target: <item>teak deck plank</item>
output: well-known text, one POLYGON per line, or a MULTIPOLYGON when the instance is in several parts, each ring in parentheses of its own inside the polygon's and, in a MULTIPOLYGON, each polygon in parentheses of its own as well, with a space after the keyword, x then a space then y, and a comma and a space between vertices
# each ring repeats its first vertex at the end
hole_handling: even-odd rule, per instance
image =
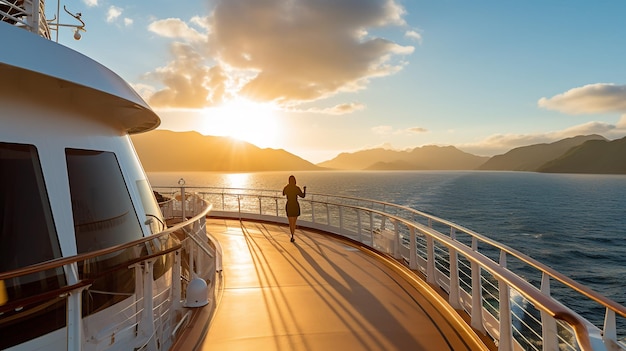
POLYGON ((270 223, 219 219, 207 219, 207 230, 220 241, 223 251, 223 286, 219 292, 216 310, 204 340, 198 349, 227 351, 242 350, 461 350, 483 349, 475 334, 457 325, 457 321, 449 317, 429 292, 425 293, 381 260, 348 242, 324 234, 297 228, 295 243, 290 243, 288 226, 270 223))

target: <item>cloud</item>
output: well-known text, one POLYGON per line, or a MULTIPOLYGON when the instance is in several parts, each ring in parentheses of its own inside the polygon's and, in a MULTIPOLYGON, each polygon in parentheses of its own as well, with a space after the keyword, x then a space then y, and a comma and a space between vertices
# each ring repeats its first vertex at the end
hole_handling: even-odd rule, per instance
POLYGON ((408 128, 407 131, 413 133, 423 133, 428 132, 428 130, 424 128, 420 127, 411 127, 413 128, 408 128))
POLYGON ((474 143, 459 144, 457 147, 465 151, 479 155, 492 155, 504 153, 514 148, 535 144, 555 142, 567 138, 583 135, 588 135, 595 134, 602 135, 609 139, 620 138, 626 136, 626 115, 624 115, 617 124, 613 124, 595 121, 573 126, 562 130, 552 131, 543 133, 525 134, 498 134, 492 135, 478 142, 474 143))
POLYGON ((83 0, 84 3, 89 7, 94 7, 98 6, 98 0, 83 0))
POLYGON ((422 44, 423 40, 423 39, 422 35, 418 32, 413 30, 408 30, 410 31, 405 32, 405 37, 412 39, 416 41, 420 44, 422 44))
POLYGON ((571 89, 564 93, 556 95, 550 98, 543 97, 538 102, 538 106, 546 109, 558 111, 569 114, 618 113, 626 113, 626 85, 619 85, 608 83, 597 83, 571 89))
POLYGON ((120 17, 122 13, 122 9, 118 7, 114 6, 110 6, 107 12, 106 21, 110 23, 114 21, 119 17, 120 17))
POLYGON ((130 27, 134 23, 133 19, 128 18, 124 18, 124 24, 126 27, 130 27))
POLYGON ((175 18, 167 18, 169 19, 158 20, 148 25, 148 30, 163 37, 169 38, 182 39, 186 41, 204 41, 206 34, 203 34, 188 26, 186 23, 179 19, 175 18))
POLYGON ((209 38, 209 47, 213 49, 213 54, 225 64, 237 69, 257 72, 256 76, 242 87, 241 93, 255 100, 271 100, 281 103, 297 101, 310 101, 330 96, 340 92, 356 91, 365 88, 370 78, 389 75, 401 70, 403 63, 391 60, 393 56, 411 54, 414 47, 400 45, 385 39, 365 36, 368 28, 401 22, 402 10, 392 1, 381 1, 367 0, 359 1, 357 6, 348 6, 350 2, 307 0, 284 1, 280 0, 252 1, 248 0, 229 0, 219 2, 213 15, 212 32, 209 38))
POLYGON ((425 128, 419 127, 414 127, 403 129, 395 129, 394 127, 387 125, 383 125, 377 126, 371 128, 372 132, 379 135, 403 135, 416 134, 425 133, 429 131, 425 128))
POLYGON ((328 108, 309 108, 305 109, 291 108, 288 110, 291 112, 299 112, 316 113, 334 115, 340 115, 349 114, 364 109, 365 105, 358 103, 345 103, 341 104, 328 108))
POLYGON ((166 87, 154 92, 147 100, 152 106, 159 108, 199 108, 218 105, 222 102, 226 93, 225 86, 227 78, 219 65, 211 67, 206 65, 203 57, 190 45, 176 42, 171 48, 175 60, 170 62, 167 66, 159 68, 154 72, 146 74, 145 78, 161 82, 166 87))
MULTIPOLYGON (((218 0, 208 18, 195 17, 187 22, 174 18, 162 19, 149 24, 149 30, 163 37, 179 40, 194 47, 195 52, 202 55, 205 63, 219 66, 229 85, 227 91, 258 101, 272 101, 286 107, 291 107, 343 93, 365 89, 373 78, 386 76, 399 72, 406 64, 405 57, 413 53, 414 47, 370 35, 369 30, 381 27, 403 30, 406 25, 403 19, 405 12, 397 0, 353 0, 331 1, 307 0, 218 0)), ((324 112, 334 114, 345 113, 361 108, 361 104, 341 104, 324 112)), ((157 97, 165 95, 182 95, 174 90, 181 86, 170 86, 171 80, 161 80, 164 94, 154 93, 157 97)), ((187 62, 185 58, 174 57, 168 65, 170 71, 182 70, 173 66, 187 62)), ((202 79, 189 79, 187 84, 200 84, 195 90, 211 89, 202 79)), ((151 76, 156 79, 163 69, 159 68, 151 76)), ((180 102, 188 100, 175 99, 180 102)))

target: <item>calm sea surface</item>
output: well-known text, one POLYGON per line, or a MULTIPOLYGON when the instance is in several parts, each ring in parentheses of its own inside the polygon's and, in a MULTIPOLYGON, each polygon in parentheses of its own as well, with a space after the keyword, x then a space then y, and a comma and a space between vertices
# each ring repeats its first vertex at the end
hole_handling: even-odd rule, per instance
MULTIPOLYGON (((308 192, 346 195, 391 202, 420 210, 451 221, 508 245, 586 285, 621 304, 626 305, 626 175, 582 175, 515 172, 402 171, 386 172, 363 172, 321 171, 321 172, 294 172, 299 186, 307 185, 308 192)), ((282 172, 234 174, 208 173, 148 173, 153 186, 176 186, 181 177, 185 179, 187 186, 210 186, 282 190, 290 173, 282 172)), ((604 310, 594 310, 594 314, 603 316, 604 310)), ((577 303, 577 298, 567 303, 577 303)))

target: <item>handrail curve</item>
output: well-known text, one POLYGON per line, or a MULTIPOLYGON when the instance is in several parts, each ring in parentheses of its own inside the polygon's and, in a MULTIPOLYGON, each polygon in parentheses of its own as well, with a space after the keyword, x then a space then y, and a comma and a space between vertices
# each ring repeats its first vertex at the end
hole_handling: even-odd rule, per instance
MULTIPOLYGON (((484 269, 499 283, 488 287, 499 290, 500 284, 515 291, 541 314, 570 326, 571 335, 577 343, 563 346, 570 350, 612 350, 614 346, 626 351, 623 341, 616 340, 615 325, 615 315, 626 317, 625 307, 512 248, 457 224, 408 207, 382 201, 346 196, 308 192, 306 198, 302 199, 300 226, 323 230, 348 237, 369 246, 375 244, 375 240, 390 239, 374 235, 378 229, 394 232, 396 242, 382 250, 396 250, 388 253, 411 267, 420 267, 428 282, 437 284, 452 295, 452 277, 435 265, 434 260, 451 258, 439 256, 434 251, 433 241, 441 245, 438 249, 446 255, 454 253, 466 259, 471 265, 465 264, 464 269, 473 271, 471 277, 466 273, 464 278, 457 274, 456 297, 467 312, 471 309, 472 326, 475 326, 474 309, 484 309, 489 314, 493 314, 480 301, 487 298, 498 298, 498 293, 482 296, 482 283, 474 283, 474 278, 485 279, 480 273, 475 274, 474 269, 484 269), (584 296, 607 309, 604 330, 586 320, 576 312, 565 306, 542 288, 540 289, 507 268, 506 257, 515 258, 547 277, 559 282, 568 289, 584 296), (481 296, 477 303, 469 298, 458 294, 470 294, 475 288, 479 289, 481 296), (486 255, 484 250, 499 250, 500 262, 486 255), (412 236, 419 236, 421 251, 412 246, 418 240, 412 236), (399 251, 399 247, 410 250, 408 257, 399 251), (450 235, 438 231, 446 227, 450 229, 450 235), (472 283, 470 287, 460 279, 471 279, 472 283), (369 216, 369 223, 361 218, 369 216), (393 229, 385 224, 393 223, 393 229), (462 242, 457 234, 463 234, 462 242), (616 312, 611 317, 609 310, 616 312), (459 282, 468 287, 460 287, 459 282)), ((259 189, 202 187, 186 187, 187 191, 193 191, 203 198, 213 202, 214 210, 211 215, 286 223, 283 206, 285 201, 280 191, 259 189)), ((480 324, 486 323, 490 325, 488 332, 502 344, 515 343, 513 333, 494 329, 493 323, 499 324, 497 315, 487 321, 479 312, 480 324)), ((178 191, 180 187, 154 187, 165 192, 178 191)), ((544 349, 558 347, 559 340, 548 341, 544 349)), ((506 310, 499 312, 511 316, 513 312, 509 303, 504 303, 506 310)), ((500 298, 512 298, 507 291, 500 298)), ((520 324, 524 316, 514 315, 520 324)), ((540 330, 536 337, 542 338, 540 330)))
MULTIPOLYGON (((161 232, 126 243, 117 245, 102 249, 66 257, 59 258, 39 263, 34 264, 17 269, 0 273, 0 280, 5 280, 16 277, 30 274, 61 267, 70 264, 91 259, 100 256, 102 256, 126 249, 167 236, 173 233, 207 215, 211 208, 209 204, 203 211, 186 221, 178 223, 161 232)), ((143 259, 148 256, 142 256, 143 259)))
MULTIPOLYGON (((0 281, 10 281, 11 285, 2 285, 3 289, 11 288, 8 299, 0 304, 0 326, 12 325, 26 326, 35 319, 41 320, 45 313, 65 314, 65 319, 52 318, 23 336, 1 339, 1 348, 17 346, 33 338, 46 337, 50 332, 58 333, 59 328, 66 328, 67 340, 52 336, 49 348, 68 350, 95 349, 101 350, 118 349, 168 349, 180 334, 172 333, 174 329, 179 330, 182 317, 188 312, 186 289, 193 279, 202 279, 206 284, 207 300, 198 307, 208 305, 208 310, 216 307, 211 298, 215 293, 221 269, 221 250, 218 243, 206 231, 206 217, 212 207, 206 201, 194 201, 193 218, 186 218, 166 230, 126 243, 95 251, 47 261, 5 272, 0 272, 0 281), (37 279, 20 278, 38 273, 37 279), (55 284, 48 284, 51 278, 55 284)), ((197 299, 198 290, 194 290, 190 296, 197 299)))

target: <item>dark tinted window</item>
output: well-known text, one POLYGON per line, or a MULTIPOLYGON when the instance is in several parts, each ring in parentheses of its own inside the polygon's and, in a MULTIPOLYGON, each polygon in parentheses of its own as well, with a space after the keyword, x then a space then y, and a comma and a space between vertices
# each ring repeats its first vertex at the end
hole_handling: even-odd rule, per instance
MULTIPOLYGON (((79 254, 106 248, 133 241, 142 237, 141 228, 115 154, 110 152, 70 149, 66 149, 66 155, 77 247, 79 254)), ((134 271, 128 267, 130 261, 140 256, 143 253, 132 249, 127 249, 79 263, 79 273, 82 279, 93 280, 91 287, 83 292, 83 315, 89 315, 125 299, 132 295, 135 289, 135 280, 134 271)))
POLYGON ((32 145, 0 143, 0 272, 27 266, 36 263, 60 257, 60 249, 56 232, 54 227, 49 203, 36 148, 32 145))
MULTIPOLYGON (((0 143, 0 271, 5 272, 60 257, 61 253, 37 151, 33 145, 0 143)), ((37 302, 26 304, 23 309, 6 311, 0 319, 0 350, 65 326, 65 299, 47 299, 41 303, 37 302)), ((4 289, 10 303, 57 289, 65 284, 65 278, 60 268, 14 278, 4 281, 4 289)))
POLYGON ((142 237, 141 228, 133 206, 116 157, 110 152, 70 149, 66 149, 67 164, 78 253, 84 253, 132 241, 142 237))

